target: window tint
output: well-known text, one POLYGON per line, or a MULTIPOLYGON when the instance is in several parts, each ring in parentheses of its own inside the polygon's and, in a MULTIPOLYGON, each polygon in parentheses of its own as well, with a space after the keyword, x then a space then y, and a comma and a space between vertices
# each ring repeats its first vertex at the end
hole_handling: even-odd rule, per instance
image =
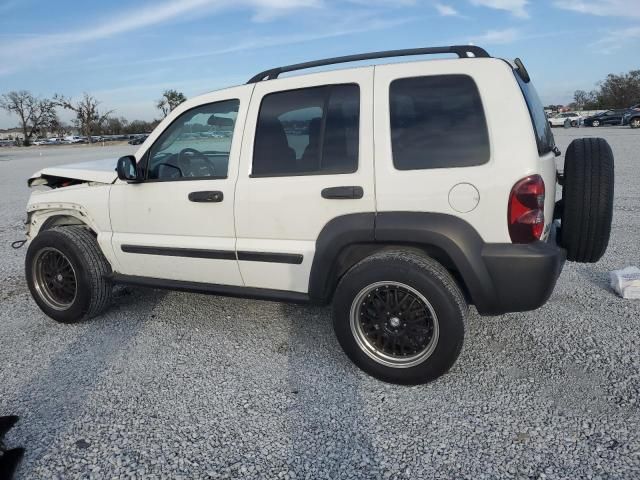
POLYGON ((519 84, 522 91, 529 110, 536 138, 538 151, 540 155, 546 154, 554 149, 555 145, 554 138, 541 101, 532 83, 525 83, 519 75, 514 70, 514 74, 519 84))
POLYGON ((350 173, 357 170, 359 131, 359 86, 350 84, 318 87, 280 92, 267 95, 263 98, 258 118, 254 148, 252 176, 283 176, 290 175, 350 173))
POLYGON ((408 78, 392 81, 390 88, 390 107, 391 135, 394 166, 400 170, 463 167, 483 164, 489 160, 489 143, 486 123, 482 103, 475 82, 467 75, 443 75, 408 78))
POLYGON ((159 137, 149 151, 148 170, 147 178, 154 180, 175 180, 205 178, 226 178, 234 127, 239 105, 238 99, 204 105, 190 110, 177 118, 159 137))

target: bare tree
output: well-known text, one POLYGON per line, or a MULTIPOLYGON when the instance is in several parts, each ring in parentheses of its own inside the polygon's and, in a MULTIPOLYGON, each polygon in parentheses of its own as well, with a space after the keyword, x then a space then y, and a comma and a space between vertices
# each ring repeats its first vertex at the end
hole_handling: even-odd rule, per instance
POLYGON ((165 90, 161 99, 156 102, 156 106, 162 113, 165 118, 172 110, 173 110, 179 105, 187 99, 182 92, 179 92, 173 89, 165 90))
POLYGON ((76 123, 83 135, 87 137, 88 141, 92 142, 91 134, 102 125, 113 111, 109 111, 101 113, 98 110, 99 100, 85 92, 81 100, 74 102, 69 98, 56 94, 54 98, 55 103, 65 109, 75 112, 76 116, 76 123))
POLYGON ((63 123, 55 114, 44 128, 49 132, 59 137, 67 135, 72 132, 71 126, 63 123))
POLYGON ((0 108, 19 117, 24 136, 24 145, 29 145, 32 136, 48 125, 56 116, 55 108, 56 104, 52 101, 48 99, 41 99, 35 96, 28 91, 23 90, 21 91, 12 91, 6 94, 0 95, 0 108))

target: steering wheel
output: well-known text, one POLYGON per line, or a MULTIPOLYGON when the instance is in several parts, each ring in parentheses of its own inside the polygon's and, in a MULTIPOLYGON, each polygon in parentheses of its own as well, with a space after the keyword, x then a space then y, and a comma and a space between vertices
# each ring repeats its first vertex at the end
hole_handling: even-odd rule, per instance
POLYGON ((178 160, 177 162, 181 168, 183 177, 206 177, 215 176, 215 169, 213 164, 209 158, 201 152, 193 148, 184 148, 178 155, 178 160))

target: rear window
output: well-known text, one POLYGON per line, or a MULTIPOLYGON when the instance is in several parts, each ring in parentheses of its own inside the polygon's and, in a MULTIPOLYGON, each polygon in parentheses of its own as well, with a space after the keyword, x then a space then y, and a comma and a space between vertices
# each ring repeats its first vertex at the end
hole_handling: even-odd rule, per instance
POLYGON ((542 103, 532 83, 525 83, 519 75, 514 71, 515 76, 523 93, 531 118, 536 138, 538 153, 542 155, 552 151, 555 146, 555 141, 548 121, 546 117, 542 103))
POLYGON ((477 87, 472 78, 466 75, 440 75, 397 79, 390 84, 390 113, 393 160, 394 166, 399 170, 429 169, 476 166, 488 162, 490 154, 487 126, 482 103, 477 87))

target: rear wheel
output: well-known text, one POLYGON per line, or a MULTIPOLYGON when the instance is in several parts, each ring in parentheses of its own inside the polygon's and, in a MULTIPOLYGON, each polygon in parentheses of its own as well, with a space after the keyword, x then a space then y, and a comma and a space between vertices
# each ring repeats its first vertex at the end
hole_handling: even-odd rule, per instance
POLYGON ((388 382, 403 384, 420 384, 433 380, 446 372, 453 364, 461 351, 464 335, 464 322, 467 306, 460 289, 446 269, 433 259, 411 251, 394 250, 374 254, 353 267, 340 281, 334 300, 334 329, 339 342, 350 359, 361 369, 375 377, 388 382))
POLYGON ((571 261, 592 263, 598 261, 606 251, 609 239, 613 210, 614 178, 614 158, 609 144, 603 138, 584 138, 574 140, 568 147, 565 157, 564 175, 562 199, 563 209, 561 217, 560 245, 567 250, 567 259, 571 261))
POLYGON ((111 283, 105 277, 112 271, 102 253, 93 234, 86 228, 79 226, 65 226, 46 230, 37 235, 31 243, 27 252, 25 265, 27 282, 33 298, 44 313, 55 320, 64 323, 73 323, 93 317, 101 313, 110 302, 112 291, 111 283))

